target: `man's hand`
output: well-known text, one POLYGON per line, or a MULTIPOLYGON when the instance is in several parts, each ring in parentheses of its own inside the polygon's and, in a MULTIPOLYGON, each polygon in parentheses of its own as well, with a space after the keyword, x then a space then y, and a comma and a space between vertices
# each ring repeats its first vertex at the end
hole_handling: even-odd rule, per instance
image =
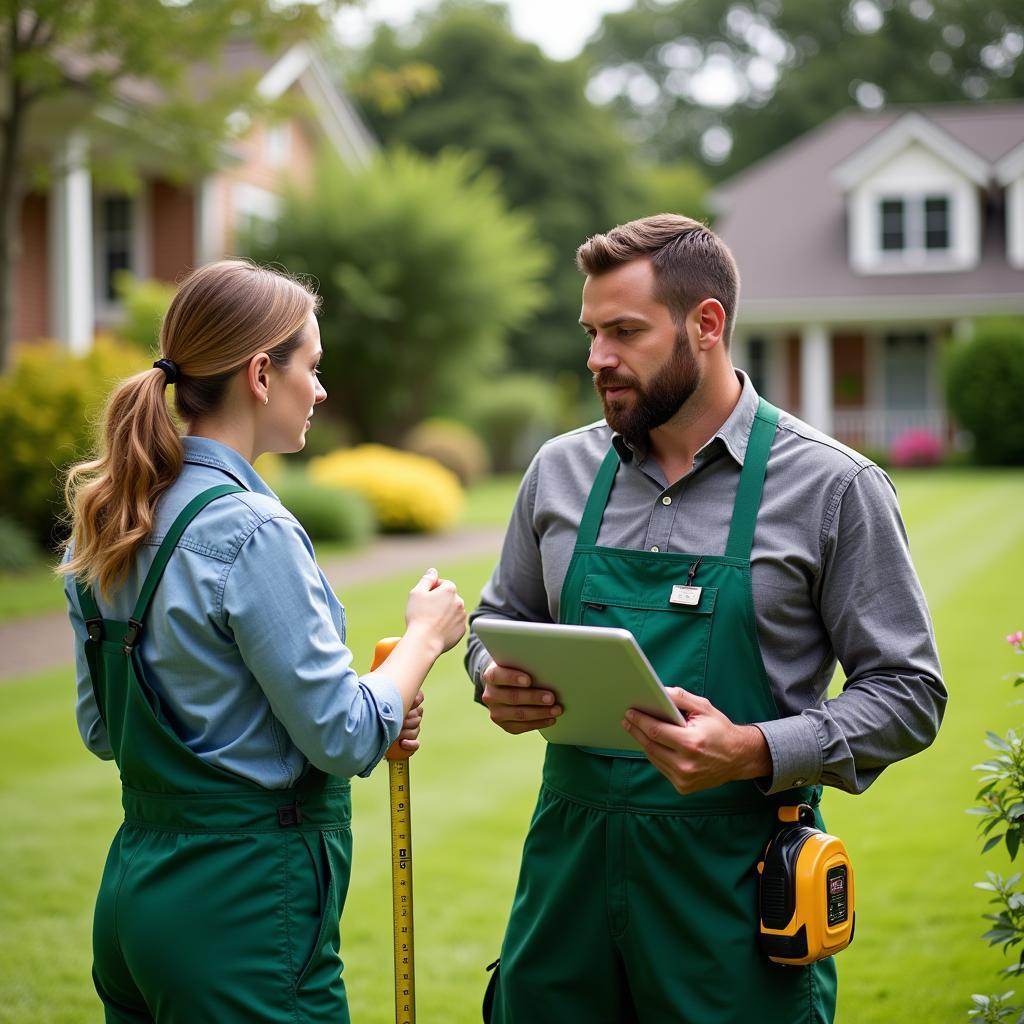
POLYGON ((553 725, 557 716, 562 713, 562 708, 555 703, 555 696, 551 691, 534 688, 530 676, 518 670, 500 666, 491 661, 480 676, 485 685, 480 699, 489 708, 491 720, 508 733, 518 734, 553 725))
POLYGON ((684 713, 686 719, 683 725, 673 725, 634 709, 629 710, 622 724, 629 734, 641 744, 651 762, 672 784, 681 795, 714 787, 731 781, 769 776, 772 772, 771 756, 764 736, 756 726, 735 724, 706 699, 679 688, 668 688, 667 692, 675 705, 684 713))

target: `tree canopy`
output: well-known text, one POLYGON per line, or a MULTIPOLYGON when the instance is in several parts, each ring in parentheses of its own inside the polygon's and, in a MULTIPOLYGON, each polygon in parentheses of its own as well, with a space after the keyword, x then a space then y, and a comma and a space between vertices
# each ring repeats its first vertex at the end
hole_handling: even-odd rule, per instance
POLYGON ((852 104, 873 110, 885 104, 1003 99, 1024 97, 1024 9, 1017 0, 774 0, 636 0, 629 10, 604 16, 600 30, 584 52, 594 71, 590 94, 609 102, 619 113, 633 138, 660 159, 702 159, 718 176, 734 173, 852 104))
POLYGON ((550 298, 536 317, 513 337, 516 364, 579 370, 582 364, 578 327, 580 280, 573 261, 576 247, 591 233, 606 230, 641 205, 645 187, 634 157, 611 112, 597 108, 586 99, 587 69, 581 61, 560 62, 549 59, 533 44, 518 39, 511 31, 506 9, 499 5, 449 2, 418 20, 415 39, 407 40, 383 26, 362 57, 362 75, 372 69, 430 65, 438 74, 437 88, 409 97, 406 103, 368 112, 374 129, 386 143, 400 143, 431 155, 453 146, 475 151, 500 174, 500 187, 513 208, 530 212, 551 255, 550 298))

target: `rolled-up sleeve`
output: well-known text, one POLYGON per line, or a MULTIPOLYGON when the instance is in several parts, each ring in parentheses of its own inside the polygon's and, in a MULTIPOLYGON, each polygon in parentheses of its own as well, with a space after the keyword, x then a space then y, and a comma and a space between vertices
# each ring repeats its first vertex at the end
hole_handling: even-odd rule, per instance
POLYGON ((887 765, 921 751, 935 739, 947 700, 930 615, 911 557, 908 542, 892 485, 882 470, 868 465, 853 478, 822 528, 822 570, 815 590, 819 613, 846 678, 841 694, 795 716, 757 725, 766 737, 773 760, 772 792, 807 783, 824 783, 856 794, 866 789, 887 765))
POLYGON ((293 743, 313 765, 330 774, 345 777, 368 775, 398 735, 403 721, 403 703, 395 683, 381 672, 359 676, 352 666, 352 654, 343 641, 332 614, 333 596, 316 564, 308 538, 293 519, 276 516, 257 527, 240 548, 224 582, 221 612, 223 628, 231 634, 245 663, 293 743))

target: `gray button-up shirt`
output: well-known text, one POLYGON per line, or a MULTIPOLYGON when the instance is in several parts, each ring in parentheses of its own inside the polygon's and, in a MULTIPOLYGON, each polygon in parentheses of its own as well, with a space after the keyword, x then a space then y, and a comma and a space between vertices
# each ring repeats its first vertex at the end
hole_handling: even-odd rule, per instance
MULTIPOLYGON (((868 460, 783 411, 770 454, 751 555, 753 595, 759 644, 781 719, 757 724, 766 738, 774 765, 768 793, 816 782, 861 793, 887 765, 928 747, 936 735, 946 700, 930 616, 912 561, 893 486, 885 473, 868 460), (837 659, 847 678, 841 695, 826 700, 837 659)), ((559 621, 559 597, 587 497, 610 443, 615 445, 622 459, 597 540, 604 547, 724 555, 739 477, 758 400, 749 379, 738 371, 743 387, 738 405, 713 438, 697 453, 692 470, 670 485, 654 457, 629 446, 602 421, 550 440, 540 449, 521 483, 500 558, 475 613, 532 621, 559 621)), ((480 696, 480 674, 490 658, 472 633, 465 662, 480 696)))

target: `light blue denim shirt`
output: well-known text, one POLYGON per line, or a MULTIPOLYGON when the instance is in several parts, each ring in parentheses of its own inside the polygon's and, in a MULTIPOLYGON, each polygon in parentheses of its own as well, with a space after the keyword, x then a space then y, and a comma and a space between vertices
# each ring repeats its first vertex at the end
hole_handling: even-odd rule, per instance
MULTIPOLYGON (((234 482, 246 491, 219 498, 200 512, 182 536, 157 587, 144 625, 139 651, 148 683, 154 688, 184 744, 205 761, 273 789, 293 786, 308 762, 336 777, 367 776, 399 733, 403 717, 403 703, 394 682, 380 672, 359 677, 346 644, 345 612, 316 563, 313 548, 303 529, 239 452, 210 439, 184 437, 185 461, 182 473, 157 504, 155 524, 126 582, 108 603, 96 594, 102 615, 126 622, 158 547, 179 512, 196 495, 209 487, 234 482)), ((86 630, 71 578, 65 583, 70 619, 76 635, 77 723, 86 746, 101 759, 112 758, 106 731, 97 709, 84 652, 86 630)))

